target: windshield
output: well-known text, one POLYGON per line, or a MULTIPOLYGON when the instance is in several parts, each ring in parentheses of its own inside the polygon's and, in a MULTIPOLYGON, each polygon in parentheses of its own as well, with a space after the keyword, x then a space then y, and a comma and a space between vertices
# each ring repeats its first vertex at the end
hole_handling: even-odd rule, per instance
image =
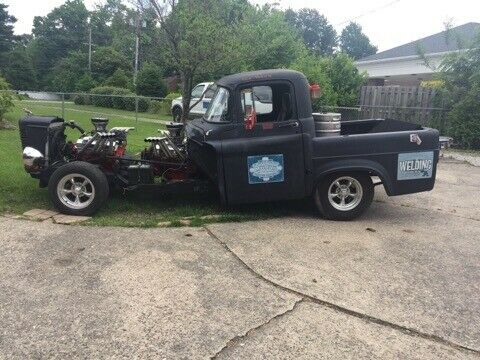
POLYGON ((205 115, 205 120, 211 122, 222 122, 227 121, 228 103, 229 95, 229 91, 222 87, 218 87, 218 88, 211 102, 205 115))

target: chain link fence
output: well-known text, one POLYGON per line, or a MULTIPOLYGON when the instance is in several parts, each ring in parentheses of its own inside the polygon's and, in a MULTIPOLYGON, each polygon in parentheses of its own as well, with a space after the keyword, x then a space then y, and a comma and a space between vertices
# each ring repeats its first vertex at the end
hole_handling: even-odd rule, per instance
MULTIPOLYGON (((171 108, 172 98, 148 97, 133 95, 126 90, 108 87, 101 87, 94 93, 41 92, 33 91, 9 91, 15 96, 16 104, 26 111, 41 115, 53 115, 61 117, 67 120, 75 120, 79 117, 105 117, 120 120, 132 126, 138 127, 143 123, 155 123, 162 124, 171 120, 171 108)), ((318 112, 330 112, 341 113, 343 121, 377 118, 389 118, 411 122, 425 126, 437 128, 444 135, 447 125, 446 121, 448 110, 440 108, 381 106, 362 105, 351 107, 323 106, 314 110, 318 112)))
POLYGON ((111 89, 105 87, 94 93, 81 93, 34 91, 28 91, 8 90, 13 96, 17 111, 20 107, 26 114, 45 115, 49 115, 61 117, 67 120, 72 120, 96 117, 104 117, 112 119, 121 119, 133 126, 141 126, 141 123, 165 123, 171 119, 170 109, 173 98, 149 97, 134 95, 126 92, 117 92, 124 89, 111 89))

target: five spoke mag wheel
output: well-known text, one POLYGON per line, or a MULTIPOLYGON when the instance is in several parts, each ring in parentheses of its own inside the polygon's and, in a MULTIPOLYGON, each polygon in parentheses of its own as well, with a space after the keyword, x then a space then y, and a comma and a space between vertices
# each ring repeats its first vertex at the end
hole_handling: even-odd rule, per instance
POLYGON ((48 186, 51 199, 55 207, 61 212, 65 214, 76 215, 90 215, 97 211, 100 206, 102 206, 108 197, 109 191, 109 187, 107 179, 104 173, 97 166, 85 162, 78 161, 65 164, 56 169, 50 178, 48 186))
POLYGON ((317 207, 320 212, 325 218, 333 220, 351 220, 361 215, 370 205, 373 199, 374 191, 373 183, 369 174, 351 172, 353 173, 336 173, 328 175, 320 181, 314 194, 314 199, 317 207))
POLYGON ((83 175, 79 174, 68 174, 60 180, 57 186, 57 195, 62 203, 67 206, 76 209, 82 209, 88 206, 93 200, 95 196, 95 188, 90 179, 83 175))

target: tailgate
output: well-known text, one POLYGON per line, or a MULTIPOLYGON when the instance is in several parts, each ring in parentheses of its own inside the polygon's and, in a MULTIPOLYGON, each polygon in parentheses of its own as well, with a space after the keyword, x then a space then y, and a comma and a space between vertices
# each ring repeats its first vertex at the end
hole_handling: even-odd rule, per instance
POLYGON ((439 135, 437 130, 429 129, 424 129, 417 132, 408 133, 409 141, 408 145, 403 144, 396 158, 396 165, 394 170, 392 195, 398 195, 432 190, 434 186, 439 153, 439 135))

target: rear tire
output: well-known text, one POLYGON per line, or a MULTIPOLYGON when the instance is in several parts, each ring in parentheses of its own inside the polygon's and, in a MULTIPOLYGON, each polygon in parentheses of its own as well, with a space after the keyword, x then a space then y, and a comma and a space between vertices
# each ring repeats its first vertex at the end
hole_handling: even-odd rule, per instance
POLYGON ((173 122, 181 122, 182 118, 182 113, 183 113, 182 109, 178 106, 175 106, 172 110, 172 114, 173 122))
POLYGON ((92 164, 85 162, 76 161, 64 165, 58 168, 51 176, 48 185, 49 193, 55 208, 64 214, 84 216, 93 214, 104 204, 108 197, 109 193, 109 187, 107 178, 101 170, 92 164))
POLYGON ((314 196, 315 203, 319 211, 326 219, 344 221, 355 219, 366 211, 370 206, 373 200, 374 192, 374 188, 370 175, 363 173, 346 173, 336 173, 326 176, 317 186, 314 196))

